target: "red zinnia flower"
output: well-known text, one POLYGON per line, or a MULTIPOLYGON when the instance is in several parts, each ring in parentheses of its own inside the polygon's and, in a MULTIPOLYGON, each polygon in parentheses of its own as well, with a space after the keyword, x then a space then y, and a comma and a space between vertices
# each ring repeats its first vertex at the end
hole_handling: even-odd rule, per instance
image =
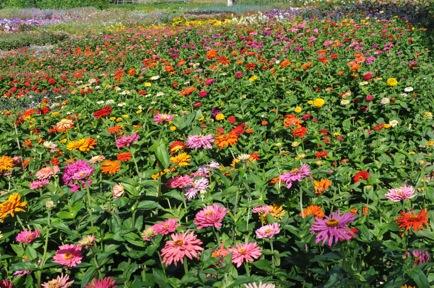
POLYGON ((296 128, 292 131, 292 135, 297 138, 303 138, 306 134, 308 131, 309 130, 305 127, 301 126, 296 128))
POLYGON ((118 160, 122 162, 126 162, 130 160, 131 160, 132 156, 130 152, 128 151, 126 152, 121 152, 117 154, 117 160, 118 160))
POLYGON ((324 151, 318 151, 315 153, 315 157, 319 159, 322 158, 324 158, 328 156, 328 151, 322 150, 324 151))
POLYGON ((400 228, 405 228, 406 232, 407 231, 411 228, 415 231, 421 230, 424 226, 428 224, 428 216, 427 211, 426 209, 422 209, 419 213, 401 211, 399 216, 397 217, 396 221, 400 228))
POLYGON ((363 170, 358 172, 353 176, 353 182, 356 183, 360 181, 361 180, 368 180, 369 176, 369 172, 367 170, 363 170))
POLYGON ((227 118, 227 119, 230 124, 234 124, 236 121, 236 117, 232 115, 227 118))
POLYGON ((93 113, 93 116, 97 119, 108 116, 112 113, 112 108, 108 105, 98 110, 93 113))

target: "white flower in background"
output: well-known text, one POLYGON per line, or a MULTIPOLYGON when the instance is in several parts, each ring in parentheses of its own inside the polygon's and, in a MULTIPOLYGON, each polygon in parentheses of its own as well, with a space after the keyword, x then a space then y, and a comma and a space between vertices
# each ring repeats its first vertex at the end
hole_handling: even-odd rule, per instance
POLYGON ((380 103, 384 105, 386 105, 390 103, 390 98, 386 97, 385 97, 381 99, 380 103))
POLYGON ((389 120, 389 125, 392 127, 394 127, 398 125, 399 123, 399 121, 397 120, 391 120, 390 122, 389 120))
POLYGON ((162 92, 158 92, 156 95, 158 97, 166 95, 162 92))
POLYGON ((110 104, 114 104, 116 102, 112 99, 110 99, 106 101, 105 104, 110 105, 110 104))
POLYGON ((369 84, 369 82, 367 81, 363 81, 359 83, 360 86, 364 86, 369 84))
POLYGON ((96 104, 101 105, 105 103, 105 102, 101 100, 96 102, 98 103, 96 104))
POLYGON ((117 105, 118 107, 122 107, 126 106, 126 103, 124 102, 119 103, 117 105))
POLYGON ((121 88, 117 86, 113 89, 117 92, 121 91, 121 88))
POLYGON ((151 78, 149 79, 154 81, 159 79, 160 77, 161 76, 158 75, 150 77, 151 78))
POLYGON ((414 90, 413 87, 406 87, 405 89, 404 87, 404 92, 408 93, 413 91, 414 90))

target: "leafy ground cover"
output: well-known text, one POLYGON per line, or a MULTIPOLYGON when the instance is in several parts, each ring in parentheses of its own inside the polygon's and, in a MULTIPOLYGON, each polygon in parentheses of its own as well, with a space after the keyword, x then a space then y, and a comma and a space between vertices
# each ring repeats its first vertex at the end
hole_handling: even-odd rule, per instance
POLYGON ((120 26, 100 34, 68 40, 50 52, 19 53, 3 58, 0 64, 0 111, 0 232, 0 287, 194 287, 431 287, 434 283, 432 254, 434 237, 433 190, 433 70, 426 29, 396 17, 381 19, 335 14, 331 17, 303 17, 281 10, 229 19, 199 19, 177 18, 166 24, 120 26))

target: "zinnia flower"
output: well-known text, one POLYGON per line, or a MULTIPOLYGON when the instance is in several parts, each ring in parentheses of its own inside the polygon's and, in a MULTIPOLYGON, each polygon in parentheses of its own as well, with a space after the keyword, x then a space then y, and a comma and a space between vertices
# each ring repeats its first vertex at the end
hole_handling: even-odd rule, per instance
POLYGON ((356 183, 362 180, 368 180, 369 176, 369 172, 367 170, 363 170, 358 172, 353 176, 353 182, 356 183))
POLYGON ((113 278, 109 277, 104 277, 106 278, 98 279, 93 279, 90 283, 86 285, 86 288, 116 288, 116 282, 113 278))
POLYGON ((261 227, 259 228, 255 231, 256 237, 260 239, 267 238, 272 238, 279 233, 280 233, 280 225, 277 223, 273 223, 261 227))
POLYGON ((397 86, 398 82, 396 78, 388 78, 387 81, 387 85, 391 87, 397 86))
POLYGON ((426 209, 422 209, 419 213, 411 212, 406 212, 402 211, 396 220, 396 221, 400 228, 405 228, 406 231, 412 229, 415 231, 421 230, 425 226, 428 224, 428 214, 426 209))
POLYGON ((38 178, 38 180, 46 179, 50 179, 51 178, 59 172, 59 168, 56 164, 55 166, 48 166, 41 169, 35 174, 36 178, 38 178))
POLYGON ((130 147, 131 145, 132 144, 138 141, 140 137, 137 133, 134 133, 130 135, 126 135, 121 137, 116 140, 116 146, 119 150, 120 149, 124 147, 130 147))
POLYGON ((355 216, 351 213, 347 213, 341 214, 338 212, 334 212, 327 216, 323 219, 317 217, 311 227, 311 232, 316 234, 316 243, 320 243, 320 241, 323 246, 326 242, 329 247, 339 242, 349 240, 353 238, 354 232, 347 225, 355 220, 355 216))
POLYGON ((408 199, 410 199, 416 196, 414 187, 405 185, 406 186, 398 187, 400 188, 389 189, 389 192, 384 196, 391 201, 395 202, 399 202, 408 199))
POLYGON ((189 165, 189 164, 191 160, 191 156, 184 152, 174 156, 170 157, 170 162, 171 162, 176 165, 181 167, 189 165))
POLYGON ((120 198, 124 193, 124 188, 122 184, 115 184, 112 189, 112 194, 113 198, 120 198))
POLYGON ((285 173, 280 176, 280 180, 284 182, 289 190, 292 187, 293 183, 298 182, 310 175, 310 169, 309 165, 305 164, 304 164, 299 168, 297 168, 285 173))
POLYGON ((27 202, 25 201, 21 201, 21 197, 18 193, 14 193, 9 196, 7 200, 1 203, 0 204, 0 223, 4 222, 4 221, 7 217, 8 216, 14 217, 16 212, 23 212, 27 206, 27 202))
POLYGON ((11 157, 7 156, 1 156, 0 159, 0 174, 2 173, 11 171, 13 168, 13 159, 11 157))
POLYGON ((167 185, 168 187, 173 189, 180 188, 184 188, 192 185, 193 180, 190 176, 186 175, 184 176, 178 176, 173 178, 168 181, 167 185))
POLYGON ((5 280, 0 280, 0 288, 14 288, 13 284, 10 280, 4 279, 5 280))
POLYGON ((322 179, 318 181, 316 180, 314 180, 314 191, 316 195, 319 195, 323 193, 332 185, 332 181, 331 181, 328 179, 322 179))
POLYGON ((30 189, 35 190, 42 188, 48 185, 49 184, 49 180, 47 179, 43 179, 41 180, 36 180, 31 182, 29 186, 30 189))
POLYGON ((22 230, 22 231, 18 233, 15 239, 18 243, 24 243, 28 244, 32 242, 40 236, 40 231, 38 230, 30 231, 32 230, 22 230))
POLYGON ((156 235, 167 235, 176 231, 176 228, 179 226, 178 219, 174 218, 173 218, 154 224, 152 227, 153 230, 156 235))
POLYGON ((428 251, 424 250, 414 249, 416 250, 412 250, 411 255, 413 256, 415 265, 420 265, 426 263, 430 260, 430 255, 428 251))
POLYGON ((196 197, 199 193, 202 194, 206 193, 206 189, 207 189, 209 185, 209 181, 207 178, 201 177, 196 179, 192 182, 191 187, 187 187, 184 192, 185 197, 189 200, 190 200, 196 197))
POLYGON ((101 164, 101 169, 102 173, 107 174, 113 175, 120 171, 121 165, 121 161, 117 160, 104 160, 101 164))
POLYGON ((161 252, 162 262, 167 266, 173 264, 177 264, 183 262, 185 257, 189 259, 198 259, 203 249, 201 246, 202 245, 202 241, 198 239, 194 232, 186 232, 184 233, 180 233, 172 234, 171 237, 172 240, 167 241, 161 252))
POLYGON ((161 114, 159 113, 154 116, 153 121, 157 124, 161 124, 166 122, 169 123, 174 120, 174 116, 169 114, 161 114))
POLYGON ((324 218, 325 214, 323 210, 320 206, 316 205, 310 205, 308 206, 302 210, 301 214, 302 218, 307 218, 305 217, 313 216, 316 218, 324 218))
POLYGON ((58 276, 57 277, 42 284, 42 288, 68 288, 72 286, 74 282, 75 281, 68 281, 70 280, 69 275, 65 275, 61 274, 62 275, 58 276))
POLYGON ((191 149, 211 149, 212 147, 212 143, 214 142, 214 138, 213 135, 204 135, 206 136, 198 135, 190 135, 187 140, 186 143, 187 147, 191 149))
POLYGON ((244 288, 274 288, 277 287, 273 284, 269 283, 264 283, 260 282, 258 283, 252 283, 244 284, 244 288))
POLYGON ((77 160, 77 161, 68 165, 65 169, 63 174, 62 179, 65 184, 70 187, 71 192, 75 192, 81 188, 88 187, 91 183, 90 177, 93 173, 93 169, 86 161, 82 160, 77 160))
POLYGON ((258 245, 254 242, 249 242, 251 243, 241 243, 230 249, 230 250, 232 254, 232 262, 237 266, 235 267, 239 267, 245 262, 252 262, 257 259, 261 256, 261 250, 258 245))
POLYGON ((112 112, 112 107, 110 106, 104 106, 104 107, 94 112, 93 115, 96 119, 98 119, 109 116, 112 112))
POLYGON ((66 244, 59 247, 56 253, 53 257, 53 261, 61 265, 66 266, 70 268, 74 267, 81 263, 83 257, 81 251, 82 247, 79 245, 70 244, 66 244))
POLYGON ((194 222, 198 229, 202 229, 208 227, 214 227, 218 229, 220 229, 222 225, 223 218, 224 218, 228 210, 220 204, 214 204, 209 206, 208 206, 203 209, 197 213, 195 217, 194 222))

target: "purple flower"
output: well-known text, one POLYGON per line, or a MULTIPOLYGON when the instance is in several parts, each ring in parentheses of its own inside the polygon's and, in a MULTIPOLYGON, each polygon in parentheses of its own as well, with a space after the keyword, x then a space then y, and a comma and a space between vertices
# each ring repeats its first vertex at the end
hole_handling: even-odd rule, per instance
POLYGON ((196 197, 199 193, 204 194, 209 185, 209 182, 207 178, 201 177, 199 178, 194 180, 190 188, 185 189, 184 193, 187 199, 190 200, 196 197))
POLYGON ((305 164, 304 164, 299 168, 297 168, 285 173, 280 176, 280 180, 284 182, 286 185, 289 190, 295 182, 298 182, 310 175, 310 169, 309 165, 305 164))
POLYGON ((355 220, 355 216, 351 213, 347 213, 341 214, 339 212, 333 212, 328 216, 322 219, 316 218, 314 223, 312 225, 310 231, 316 234, 316 243, 320 243, 320 241, 323 246, 326 242, 329 247, 339 242, 349 240, 353 238, 355 234, 347 225, 355 220))
POLYGON ((186 143, 187 147, 191 149, 210 149, 212 148, 212 144, 214 141, 213 135, 204 135, 206 136, 198 135, 190 135, 187 140, 186 143))
POLYGON ((138 141, 140 137, 139 136, 137 133, 132 133, 134 134, 123 136, 121 137, 116 140, 116 145, 118 149, 125 147, 129 147, 133 143, 138 141))
POLYGON ((75 192, 82 188, 88 187, 91 183, 90 177, 93 172, 93 168, 84 160, 77 160, 77 161, 66 166, 62 179, 63 183, 70 188, 71 192, 75 192))
POLYGON ((412 257, 413 256, 415 265, 420 265, 426 263, 430 260, 430 255, 428 251, 424 250, 420 250, 416 249, 411 252, 412 257))

